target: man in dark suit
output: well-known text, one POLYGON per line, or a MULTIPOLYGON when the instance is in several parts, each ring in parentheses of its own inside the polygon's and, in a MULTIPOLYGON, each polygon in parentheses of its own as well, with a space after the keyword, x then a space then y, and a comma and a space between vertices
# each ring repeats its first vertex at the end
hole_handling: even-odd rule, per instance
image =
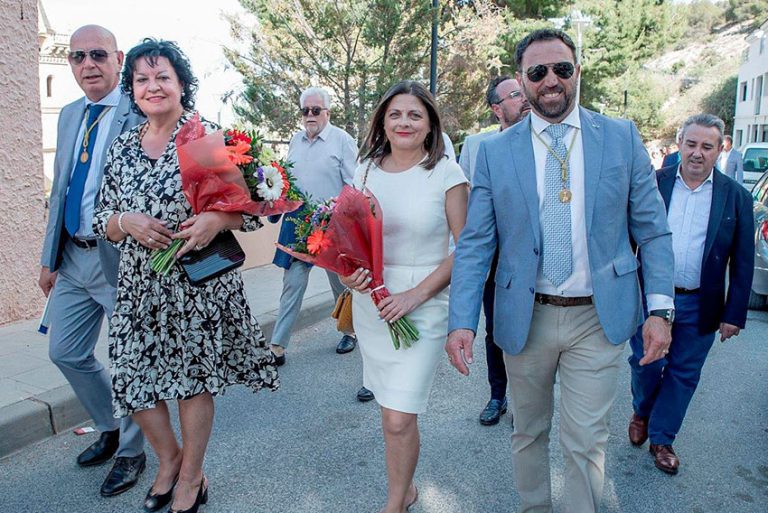
POLYGON ((679 149, 681 144, 682 129, 679 129, 676 134, 676 139, 675 141, 678 147, 678 151, 668 153, 664 158, 661 165, 661 169, 672 166, 676 166, 680 164, 681 157, 679 149))
POLYGON ((688 118, 683 127, 680 165, 662 169, 657 175, 658 185, 667 209, 675 256, 675 316, 672 328, 672 344, 664 359, 642 366, 638 364, 643 354, 642 334, 639 330, 631 341, 633 353, 629 359, 632 370, 633 413, 628 430, 630 441, 639 447, 650 437, 650 450, 659 469, 670 474, 677 474, 680 462, 672 447, 700 378, 701 370, 719 328, 721 342, 738 334, 745 324, 754 265, 753 202, 748 192, 735 181, 714 168, 723 145, 724 122, 713 115, 701 114, 688 118))
POLYGON ((103 496, 114 496, 134 486, 145 465, 142 433, 129 416, 120 421, 113 418, 110 373, 93 355, 104 316, 110 317, 115 304, 119 253, 113 246, 95 236, 92 227, 92 218, 103 175, 103 166, 110 143, 120 134, 138 124, 142 120, 130 111, 130 99, 121 93, 118 86, 123 56, 112 33, 100 26, 88 25, 77 29, 71 38, 68 58, 74 77, 86 96, 64 107, 59 117, 53 186, 51 192, 49 217, 41 262, 39 285, 46 296, 50 295, 50 357, 65 376, 101 434, 99 439, 77 457, 80 466, 100 465, 116 455, 115 463, 100 489, 103 496))

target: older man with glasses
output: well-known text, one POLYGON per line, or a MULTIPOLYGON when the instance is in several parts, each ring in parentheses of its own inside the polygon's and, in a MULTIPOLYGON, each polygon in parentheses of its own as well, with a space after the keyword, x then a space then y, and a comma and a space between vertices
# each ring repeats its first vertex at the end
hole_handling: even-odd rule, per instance
POLYGON ((112 33, 100 26, 88 25, 76 30, 71 37, 68 59, 74 78, 85 95, 63 108, 59 117, 53 186, 51 191, 49 218, 41 261, 39 285, 50 301, 50 327, 49 356, 65 376, 100 433, 100 438, 77 457, 78 465, 85 467, 103 464, 116 455, 115 464, 101 487, 102 496, 114 496, 134 486, 145 466, 142 432, 129 416, 119 421, 113 417, 110 373, 93 355, 104 317, 110 318, 115 304, 119 254, 116 248, 102 240, 97 241, 92 226, 93 214, 103 175, 103 165, 108 147, 117 136, 138 124, 143 119, 131 111, 129 98, 121 92, 118 86, 123 56, 112 33))
MULTIPOLYGON (((351 184, 357 161, 358 148, 353 138, 343 130, 330 123, 330 98, 327 91, 318 87, 310 87, 302 93, 300 99, 300 111, 305 129, 294 134, 289 145, 288 158, 294 165, 292 170, 298 187, 316 201, 322 201, 337 196, 345 184, 351 184)), ((272 263, 284 269, 283 286, 278 316, 271 339, 271 349, 279 366, 286 362, 285 351, 289 342, 293 326, 297 318, 308 283, 310 265, 294 259, 278 249, 272 263)), ((278 241, 285 246, 295 242, 295 225, 292 221, 294 214, 286 214, 283 219, 278 241)), ((353 334, 344 334, 336 348, 336 353, 343 354, 353 351, 357 341, 353 334)), ((344 289, 336 274, 326 271, 335 299, 344 289)), ((271 221, 276 222, 278 217, 271 217, 271 221)))

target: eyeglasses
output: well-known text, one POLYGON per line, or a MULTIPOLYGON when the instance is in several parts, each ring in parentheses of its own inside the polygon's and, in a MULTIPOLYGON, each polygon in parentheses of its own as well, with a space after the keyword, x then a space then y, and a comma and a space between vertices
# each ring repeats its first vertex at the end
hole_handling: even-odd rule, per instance
POLYGON ((69 62, 76 65, 82 64, 87 56, 90 56, 91 60, 99 64, 106 62, 109 54, 118 52, 109 52, 103 49, 93 49, 88 51, 78 50, 69 52, 68 57, 69 62))
POLYGON ((514 99, 522 97, 522 92, 519 90, 516 90, 512 91, 507 95, 501 98, 499 101, 495 102, 496 105, 501 104, 504 100, 509 99, 514 99))
POLYGON ((300 111, 305 117, 312 113, 312 115, 317 116, 323 111, 328 110, 327 108, 317 107, 319 106, 315 106, 313 107, 304 107, 300 109, 300 111))
POLYGON ((575 70, 574 64, 569 62, 559 62, 552 64, 539 64, 531 66, 526 70, 526 74, 529 80, 533 82, 538 82, 542 80, 546 77, 549 68, 551 68, 555 75, 563 79, 568 79, 574 74, 575 70))

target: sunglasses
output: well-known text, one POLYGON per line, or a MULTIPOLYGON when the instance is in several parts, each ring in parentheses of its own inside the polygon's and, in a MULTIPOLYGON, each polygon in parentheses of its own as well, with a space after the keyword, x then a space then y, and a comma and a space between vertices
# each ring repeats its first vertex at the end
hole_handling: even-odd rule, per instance
POLYGON ((522 97, 522 92, 519 90, 514 90, 516 91, 512 91, 507 95, 505 96, 495 103, 496 105, 500 104, 507 99, 514 99, 522 97))
POLYGON ((323 111, 328 110, 328 109, 316 106, 314 107, 305 107, 300 109, 300 111, 305 117, 312 113, 312 115, 317 116, 323 111))
POLYGON ((533 82, 538 82, 543 80, 546 76, 550 67, 555 74, 555 75, 563 79, 568 79, 574 74, 575 70, 574 64, 567 62, 558 62, 560 63, 548 64, 539 64, 531 66, 526 70, 526 75, 529 80, 533 82))
POLYGON ((118 53, 116 52, 111 52, 101 49, 93 49, 86 52, 82 50, 70 51, 68 54, 68 59, 72 64, 79 65, 85 60, 86 56, 90 56, 91 60, 99 64, 106 62, 110 53, 118 53))

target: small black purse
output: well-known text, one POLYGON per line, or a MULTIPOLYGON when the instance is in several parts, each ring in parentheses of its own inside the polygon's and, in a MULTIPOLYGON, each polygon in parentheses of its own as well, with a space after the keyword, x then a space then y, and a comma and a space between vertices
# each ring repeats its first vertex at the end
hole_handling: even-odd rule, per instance
POLYGON ((199 286, 203 285, 208 281, 243 265, 246 256, 242 248, 233 234, 229 229, 221 232, 205 247, 199 250, 191 251, 178 259, 184 272, 192 285, 199 286))

